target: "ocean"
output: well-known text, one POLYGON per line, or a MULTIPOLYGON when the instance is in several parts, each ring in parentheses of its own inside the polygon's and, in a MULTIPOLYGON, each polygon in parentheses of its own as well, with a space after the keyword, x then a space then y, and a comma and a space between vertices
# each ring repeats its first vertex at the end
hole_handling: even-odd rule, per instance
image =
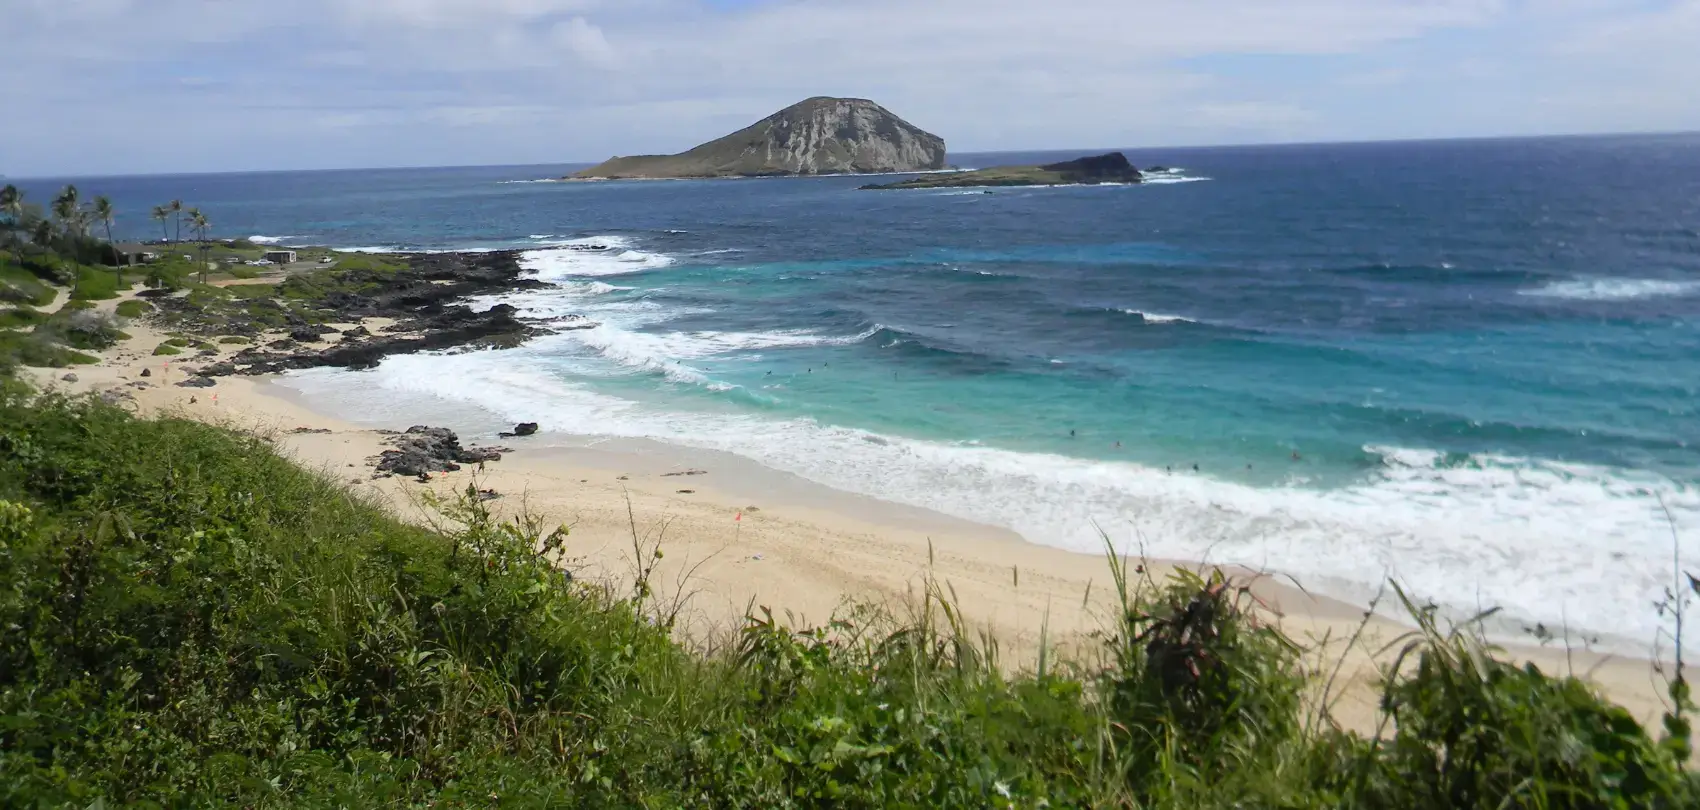
MULTIPOLYGON (((570 172, 571 165, 76 179, 85 194, 112 195, 125 236, 159 235, 145 211, 170 197, 203 208, 219 236, 359 250, 525 249, 524 265, 555 288, 499 297, 544 320, 584 314, 601 326, 551 335, 507 351, 393 357, 371 372, 312 370, 283 380, 323 407, 368 419, 433 412, 541 422, 554 436, 640 437, 734 453, 826 485, 1009 528, 1033 542, 1094 554, 1105 545, 1164 558, 1240 563, 1290 574, 1313 590, 1363 601, 1389 578, 1459 615, 1501 605, 1509 623, 1567 625, 1644 652, 1661 624, 1654 605, 1673 581, 1673 554, 1700 573, 1700 135, 1126 150, 1136 164, 1174 169, 1141 186, 870 192, 859 177, 575 184, 534 181, 570 172)), ((965 168, 1061 159, 1101 149, 1037 154, 953 155, 965 168)), ((64 180, 25 181, 38 201, 64 180)))

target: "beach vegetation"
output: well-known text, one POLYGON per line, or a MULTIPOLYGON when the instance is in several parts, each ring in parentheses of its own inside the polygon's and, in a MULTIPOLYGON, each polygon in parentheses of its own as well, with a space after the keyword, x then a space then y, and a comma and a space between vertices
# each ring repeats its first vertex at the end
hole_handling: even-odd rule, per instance
POLYGON ((165 256, 145 266, 145 284, 152 289, 171 291, 182 289, 186 286, 193 269, 190 263, 179 256, 165 256))
POLYGON ((33 306, 45 306, 53 302, 55 294, 51 286, 30 269, 0 256, 0 304, 19 304, 33 306))
POLYGON ((30 307, 14 307, 16 308, 0 309, 0 329, 14 329, 32 327, 45 321, 48 315, 30 307))
POLYGON ((162 228, 162 241, 169 241, 170 237, 169 225, 171 218, 171 212, 167 205, 159 205, 152 208, 150 214, 150 218, 160 223, 162 228))
POLYGON ((73 309, 67 308, 55 313, 35 328, 34 332, 38 337, 79 350, 98 351, 109 348, 124 340, 130 339, 130 335, 119 329, 112 317, 92 309, 73 309))
POLYGON ((819 627, 796 627, 762 607, 720 645, 683 644, 673 628, 681 607, 648 581, 661 546, 634 539, 638 567, 624 584, 596 580, 572 566, 572 533, 524 516, 499 520, 476 495, 439 502, 440 530, 401 523, 377 504, 279 456, 265 439, 181 419, 141 420, 116 407, 0 382, 0 806, 884 807, 1681 808, 1700 806, 1700 784, 1687 769, 1686 688, 1678 679, 1664 729, 1652 734, 1581 681, 1502 661, 1469 624, 1442 629, 1431 611, 1407 602, 1416 626, 1385 673, 1382 732, 1365 737, 1339 728, 1308 700, 1300 646, 1258 618, 1247 589, 1217 573, 1154 581, 1142 566, 1110 558, 1119 603, 1094 655, 1041 657, 1039 666, 1014 672, 956 610, 947 584, 928 580, 908 611, 857 605, 819 627))
POLYGON ((153 310, 153 306, 146 301, 138 299, 130 299, 117 304, 114 311, 119 317, 130 318, 141 318, 153 310))
POLYGON ((79 265, 74 271, 75 281, 70 294, 73 300, 107 300, 119 297, 120 293, 130 288, 131 283, 126 281, 121 268, 104 269, 79 265))
POLYGON ((168 341, 159 344, 151 353, 155 356, 176 356, 183 354, 183 346, 175 345, 168 341))
POLYGON ((58 368, 76 365, 97 364, 98 358, 56 343, 45 335, 9 330, 0 330, 0 377, 10 376, 18 367, 58 368))
POLYGON ((206 215, 197 208, 190 208, 185 211, 184 215, 189 223, 192 233, 197 236, 198 240, 197 248, 201 255, 201 259, 197 266, 201 283, 206 283, 209 266, 209 255, 212 246, 208 241, 211 225, 210 221, 206 215))

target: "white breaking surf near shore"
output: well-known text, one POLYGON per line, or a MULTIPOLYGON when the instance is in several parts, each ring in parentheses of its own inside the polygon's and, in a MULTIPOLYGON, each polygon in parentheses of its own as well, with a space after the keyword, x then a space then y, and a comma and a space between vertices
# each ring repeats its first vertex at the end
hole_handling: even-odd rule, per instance
MULTIPOLYGON (((724 389, 698 366, 719 355, 757 349, 865 340, 869 335, 825 335, 802 330, 763 332, 668 331, 655 326, 700 311, 617 294, 630 290, 601 279, 672 267, 675 257, 640 249, 630 238, 610 236, 563 240, 525 252, 521 262, 535 276, 559 287, 480 299, 480 304, 511 303, 533 318, 589 318, 599 326, 554 334, 509 351, 392 357, 368 374, 317 370, 290 377, 289 384, 358 412, 400 395, 453 408, 475 407, 505 421, 542 421, 554 432, 648 439, 736 454, 838 489, 1012 529, 1032 542, 1090 554, 1103 551, 1101 529, 1118 549, 1162 558, 1239 564, 1290 574, 1311 589, 1364 604, 1389 577, 1462 617, 1498 604, 1511 621, 1583 628, 1618 650, 1644 652, 1661 621, 1651 607, 1671 581, 1672 529, 1684 559, 1700 559, 1700 492, 1687 484, 1613 468, 1481 454, 1461 459, 1422 448, 1368 447, 1383 463, 1351 485, 1327 489, 1253 485, 1125 463, 920 440, 793 418, 727 409, 698 411, 676 397, 630 398, 597 391, 599 377, 652 373, 682 385, 724 389)), ((1126 310, 1156 325, 1188 320, 1177 316, 1126 310)))

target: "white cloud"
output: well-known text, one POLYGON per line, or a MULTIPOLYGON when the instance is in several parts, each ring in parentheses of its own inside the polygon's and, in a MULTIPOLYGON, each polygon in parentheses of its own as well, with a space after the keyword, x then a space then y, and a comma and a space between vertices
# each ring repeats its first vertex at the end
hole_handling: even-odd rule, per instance
POLYGON ((328 0, 329 9, 343 20, 361 25, 396 26, 413 26, 429 28, 476 27, 542 18, 551 15, 579 11, 597 6, 596 0, 341 0, 328 0))
POLYGON ((605 69, 612 69, 618 65, 618 54, 609 42, 601 29, 581 17, 574 17, 570 22, 558 24, 554 31, 556 39, 587 63, 605 69))
POLYGON ((1543 131, 1700 127, 1691 86, 1700 79, 1700 0, 1651 0, 1628 9, 1600 0, 1101 0, 780 0, 724 9, 693 0, 10 0, 7 60, 0 60, 0 108, 37 110, 35 129, 0 128, 0 161, 7 172, 181 169, 355 164, 374 152, 393 163, 546 161, 677 149, 736 128, 807 95, 869 96, 949 140, 957 150, 1543 131), (222 134, 196 151, 134 140, 123 132, 64 132, 77 121, 168 115, 178 127, 222 134), (303 148, 276 152, 278 131, 287 131, 303 148), (431 127, 454 127, 453 143, 425 135, 431 127), (1489 66, 1466 79, 1463 65, 1489 66))
POLYGON ((1313 123, 1317 120, 1317 115, 1312 111, 1290 104, 1256 101, 1237 101, 1200 104, 1192 107, 1189 125, 1211 130, 1250 130, 1256 132, 1276 132, 1291 131, 1313 123))

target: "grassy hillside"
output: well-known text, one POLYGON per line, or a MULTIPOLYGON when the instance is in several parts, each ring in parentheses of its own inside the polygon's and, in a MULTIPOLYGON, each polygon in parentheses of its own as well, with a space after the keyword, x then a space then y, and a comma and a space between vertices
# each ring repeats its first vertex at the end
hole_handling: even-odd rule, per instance
POLYGON ((1686 720, 1674 715, 1658 740, 1578 682, 1500 664, 1467 642, 1430 632, 1415 638, 1402 675, 1387 686, 1388 734, 1374 741, 1340 732, 1305 708, 1292 643, 1245 616, 1243 595, 1229 583, 1188 579, 1142 589, 1138 571, 1116 566, 1128 607, 1105 633, 1102 664, 1041 663, 1039 672, 1006 677, 992 647, 954 625, 948 601, 932 600, 920 619, 897 623, 868 608, 823 628, 793 632, 762 611, 722 650, 690 653, 670 638, 670 610, 642 582, 628 593, 573 579, 544 558, 574 540, 537 524, 498 523, 473 502, 444 505, 457 528, 446 535, 400 523, 343 489, 279 458, 265 441, 182 420, 145 421, 89 401, 40 396, 0 379, 0 806, 339 807, 1140 807, 1591 808, 1700 806, 1700 787, 1686 771, 1686 720))

